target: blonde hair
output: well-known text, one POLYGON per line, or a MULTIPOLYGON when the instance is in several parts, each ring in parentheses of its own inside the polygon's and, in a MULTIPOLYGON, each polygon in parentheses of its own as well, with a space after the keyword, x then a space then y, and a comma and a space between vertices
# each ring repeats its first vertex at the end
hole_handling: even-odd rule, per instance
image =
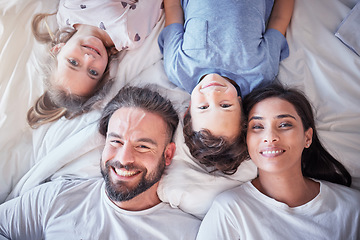
MULTIPOLYGON (((57 64, 56 56, 52 53, 47 56, 42 64, 43 80, 47 90, 38 98, 33 106, 28 110, 27 117, 28 124, 33 128, 36 128, 43 124, 55 121, 64 116, 68 119, 71 119, 91 110, 96 103, 104 98, 106 94, 110 89, 114 79, 110 77, 109 70, 109 65, 115 58, 117 52, 114 47, 108 48, 107 49, 109 57, 108 64, 102 77, 91 96, 86 96, 86 97, 68 93, 53 86, 51 79, 53 74, 56 70, 57 64)), ((52 33, 47 23, 47 18, 56 14, 41 13, 34 16, 32 23, 32 31, 37 41, 49 45, 49 50, 56 45, 60 43, 65 43, 76 33, 75 29, 70 28, 63 30, 58 29, 52 33)))

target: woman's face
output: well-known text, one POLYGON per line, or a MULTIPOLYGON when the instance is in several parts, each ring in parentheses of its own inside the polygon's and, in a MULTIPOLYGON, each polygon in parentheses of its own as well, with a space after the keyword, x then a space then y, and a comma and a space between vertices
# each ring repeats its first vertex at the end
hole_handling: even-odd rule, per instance
POLYGON ((299 171, 301 168, 301 155, 304 148, 310 146, 313 132, 311 127, 305 131, 300 117, 297 113, 293 105, 289 102, 276 97, 272 97, 264 100, 254 105, 249 114, 247 134, 247 144, 249 153, 252 160, 258 167, 260 171, 276 173, 285 172, 291 173, 291 170, 299 171))
POLYGON ((87 96, 91 94, 98 83, 101 79, 108 63, 108 55, 105 47, 103 43, 99 38, 94 36, 81 34, 81 32, 77 32, 66 44, 62 44, 58 46, 58 51, 57 58, 58 66, 54 78, 54 84, 60 87, 67 92, 81 96, 87 96))

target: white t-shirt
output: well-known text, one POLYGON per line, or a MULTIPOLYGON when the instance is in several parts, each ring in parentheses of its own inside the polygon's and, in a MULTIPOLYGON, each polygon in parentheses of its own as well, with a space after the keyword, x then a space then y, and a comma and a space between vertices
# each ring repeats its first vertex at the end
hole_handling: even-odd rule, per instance
POLYGON ((323 181, 320 181, 320 193, 311 201, 301 206, 292 208, 285 204, 277 201, 261 193, 249 182, 221 194, 217 197, 202 223, 198 234, 197 239, 294 239, 313 239, 356 240, 360 239, 360 192, 344 186, 323 181))
POLYGON ((186 240, 195 238, 200 224, 200 220, 178 209, 174 208, 163 202, 149 209, 141 211, 127 211, 119 208, 108 198, 105 192, 105 184, 103 179, 93 179, 91 180, 66 180, 49 182, 39 186, 19 197, 6 202, 0 206, 0 234, 11 239, 67 239, 127 239, 131 240, 138 239, 182 239, 186 240))
POLYGON ((60 28, 71 27, 75 24, 85 24, 98 27, 106 31, 114 43, 117 50, 120 51, 126 49, 131 50, 140 46, 153 29, 163 13, 163 0, 140 0, 136 3, 131 5, 119 0, 60 0, 59 7, 57 14, 57 21, 60 28))

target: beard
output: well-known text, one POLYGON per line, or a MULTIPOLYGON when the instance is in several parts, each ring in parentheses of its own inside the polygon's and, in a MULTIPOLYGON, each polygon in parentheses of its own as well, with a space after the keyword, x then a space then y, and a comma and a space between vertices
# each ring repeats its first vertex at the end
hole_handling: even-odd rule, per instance
POLYGON ((160 180, 165 168, 165 158, 163 154, 156 168, 152 173, 148 173, 146 168, 141 168, 142 176, 140 180, 137 185, 132 187, 128 186, 127 182, 121 181, 112 181, 109 173, 112 166, 119 168, 124 168, 128 170, 137 169, 141 169, 130 164, 125 166, 119 163, 121 162, 115 160, 111 160, 106 162, 105 167, 101 164, 101 173, 103 177, 105 182, 105 186, 107 194, 110 199, 115 202, 121 202, 130 200, 144 192, 151 187, 160 180))

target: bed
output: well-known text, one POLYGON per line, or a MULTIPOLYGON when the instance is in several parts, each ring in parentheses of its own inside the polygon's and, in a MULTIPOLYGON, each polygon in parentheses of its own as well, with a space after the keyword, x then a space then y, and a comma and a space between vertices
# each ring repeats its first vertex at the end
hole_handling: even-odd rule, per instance
MULTIPOLYGON (((43 182, 59 178, 100 178, 99 163, 104 140, 97 130, 97 121, 100 115, 101 109, 122 86, 129 85, 143 86, 149 84, 157 84, 159 92, 171 98, 181 117, 189 103, 189 94, 169 82, 163 69, 162 57, 157 44, 157 38, 164 24, 164 16, 140 49, 125 53, 120 61, 115 63, 119 67, 111 73, 116 75, 117 79, 110 93, 99 108, 72 120, 61 119, 32 131, 26 122, 26 112, 36 99, 44 90, 38 71, 40 64, 38 60, 45 51, 45 47, 34 40, 30 27, 31 18, 35 13, 55 11, 58 1, 15 0, 11 1, 0 0, 0 203, 17 196, 43 182)), ((320 137, 327 149, 346 166, 353 178, 352 188, 360 189, 360 57, 335 36, 336 29, 360 0, 296 0, 293 17, 287 33, 287 38, 290 49, 290 56, 281 63, 278 78, 284 84, 295 87, 305 92, 314 107, 317 125, 320 137)), ((225 175, 217 172, 213 173, 192 159, 183 139, 181 123, 174 138, 178 148, 172 163, 166 171, 160 183, 158 194, 162 200, 200 218, 204 216, 215 196, 226 189, 233 187, 256 176, 256 168, 250 160, 243 163, 234 175, 225 175)), ((360 31, 360 21, 353 31, 360 31)))

